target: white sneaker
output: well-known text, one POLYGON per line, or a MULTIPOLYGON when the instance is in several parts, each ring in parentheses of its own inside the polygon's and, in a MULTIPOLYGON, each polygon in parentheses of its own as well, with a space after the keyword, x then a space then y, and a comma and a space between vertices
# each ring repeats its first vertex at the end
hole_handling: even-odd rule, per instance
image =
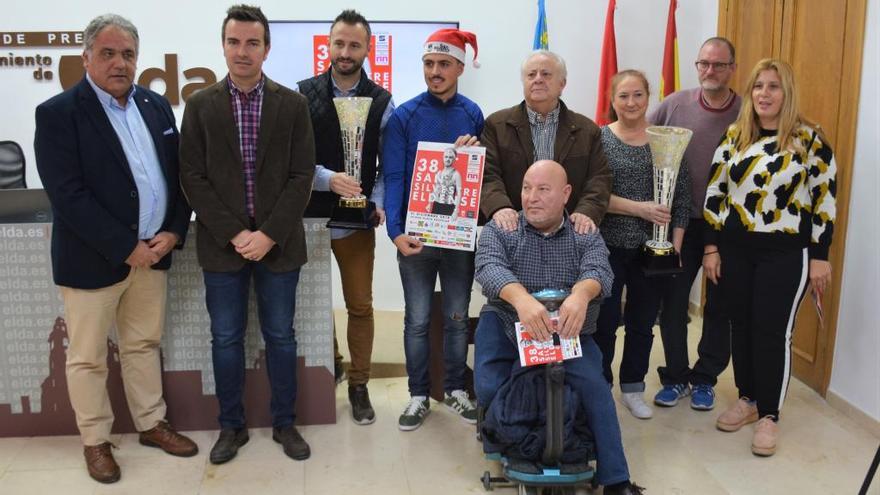
POLYGON ((621 393, 621 401, 627 409, 631 412, 634 417, 641 419, 649 419, 653 416, 653 411, 644 401, 642 392, 621 393))

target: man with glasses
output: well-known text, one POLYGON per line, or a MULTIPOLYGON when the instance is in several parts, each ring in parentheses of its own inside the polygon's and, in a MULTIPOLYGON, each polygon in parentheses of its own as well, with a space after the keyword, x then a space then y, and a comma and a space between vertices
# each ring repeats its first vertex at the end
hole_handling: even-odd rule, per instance
POLYGON ((683 157, 691 178, 691 216, 680 253, 684 273, 672 279, 670 288, 663 293, 661 328, 666 364, 658 369, 663 387, 655 396, 654 401, 657 405, 671 407, 676 405, 681 398, 691 394, 691 407, 696 410, 711 410, 714 406, 714 388, 718 376, 728 365, 730 354, 730 325, 719 304, 717 287, 707 283, 702 334, 698 347, 698 359, 693 368, 689 368, 687 342, 687 317, 690 289, 702 263, 704 222, 702 212, 713 154, 725 130, 738 116, 742 98, 730 89, 729 83, 736 68, 734 46, 726 38, 714 37, 704 41, 695 64, 700 83, 699 87, 676 92, 666 98, 648 118, 653 124, 685 127, 695 132, 683 157))

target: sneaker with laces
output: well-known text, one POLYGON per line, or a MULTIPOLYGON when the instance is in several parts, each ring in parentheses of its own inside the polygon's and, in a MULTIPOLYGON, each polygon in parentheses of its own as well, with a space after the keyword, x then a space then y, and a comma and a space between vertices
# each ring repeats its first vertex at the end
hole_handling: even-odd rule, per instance
POLYGON ((366 425, 374 423, 376 419, 374 410, 371 404, 368 391, 366 384, 359 384, 361 385, 349 386, 348 391, 349 400, 351 405, 352 418, 356 424, 362 425, 366 425))
POLYGON ((399 418, 399 429, 403 431, 411 431, 419 428, 430 411, 430 404, 429 399, 425 396, 412 396, 404 411, 399 418))
POLYGON ((691 399, 691 408, 695 410, 705 411, 712 410, 715 404, 715 395, 713 386, 706 384, 693 385, 691 399))
POLYGON ((650 419, 653 413, 652 409, 644 402, 643 392, 630 392, 621 394, 621 401, 632 414, 635 417, 639 419, 650 419))
POLYGON ((445 394, 444 405, 450 410, 456 413, 466 422, 470 424, 477 424, 477 408, 465 390, 458 389, 445 394))
POLYGON ((772 416, 768 415, 760 419, 755 426, 752 442, 752 451, 754 455, 765 457, 772 456, 775 452, 777 444, 778 432, 778 425, 772 416))
POLYGON ((737 431, 745 425, 759 420, 756 403, 745 397, 741 397, 717 418, 716 425, 717 429, 727 432, 733 432, 737 431))
POLYGON ((660 406, 667 407, 673 407, 684 397, 688 396, 691 392, 689 386, 686 384, 676 384, 672 385, 664 385, 662 389, 657 392, 654 397, 654 403, 660 406))

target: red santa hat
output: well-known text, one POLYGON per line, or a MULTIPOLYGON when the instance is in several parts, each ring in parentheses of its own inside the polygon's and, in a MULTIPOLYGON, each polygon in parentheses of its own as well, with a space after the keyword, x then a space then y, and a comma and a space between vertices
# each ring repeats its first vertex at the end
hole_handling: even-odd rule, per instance
POLYGON ((474 58, 473 65, 477 68, 481 65, 476 61, 478 49, 477 44, 476 35, 470 32, 453 29, 440 29, 429 36, 425 43, 423 56, 435 53, 449 55, 465 64, 465 45, 470 44, 474 51, 474 58))

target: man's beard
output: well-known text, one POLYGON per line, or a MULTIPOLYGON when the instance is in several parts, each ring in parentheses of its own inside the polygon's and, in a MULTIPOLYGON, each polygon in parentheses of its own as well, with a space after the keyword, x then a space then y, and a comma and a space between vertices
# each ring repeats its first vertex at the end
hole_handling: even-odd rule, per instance
POLYGON ((725 85, 719 81, 706 79, 700 83, 703 90, 710 91, 719 91, 724 89, 725 85))
POLYGON ((363 65, 363 60, 358 62, 353 59, 348 59, 345 61, 352 61, 351 69, 345 70, 341 69, 338 63, 339 59, 331 60, 331 65, 334 71, 338 74, 348 76, 356 73, 360 71, 363 65))

